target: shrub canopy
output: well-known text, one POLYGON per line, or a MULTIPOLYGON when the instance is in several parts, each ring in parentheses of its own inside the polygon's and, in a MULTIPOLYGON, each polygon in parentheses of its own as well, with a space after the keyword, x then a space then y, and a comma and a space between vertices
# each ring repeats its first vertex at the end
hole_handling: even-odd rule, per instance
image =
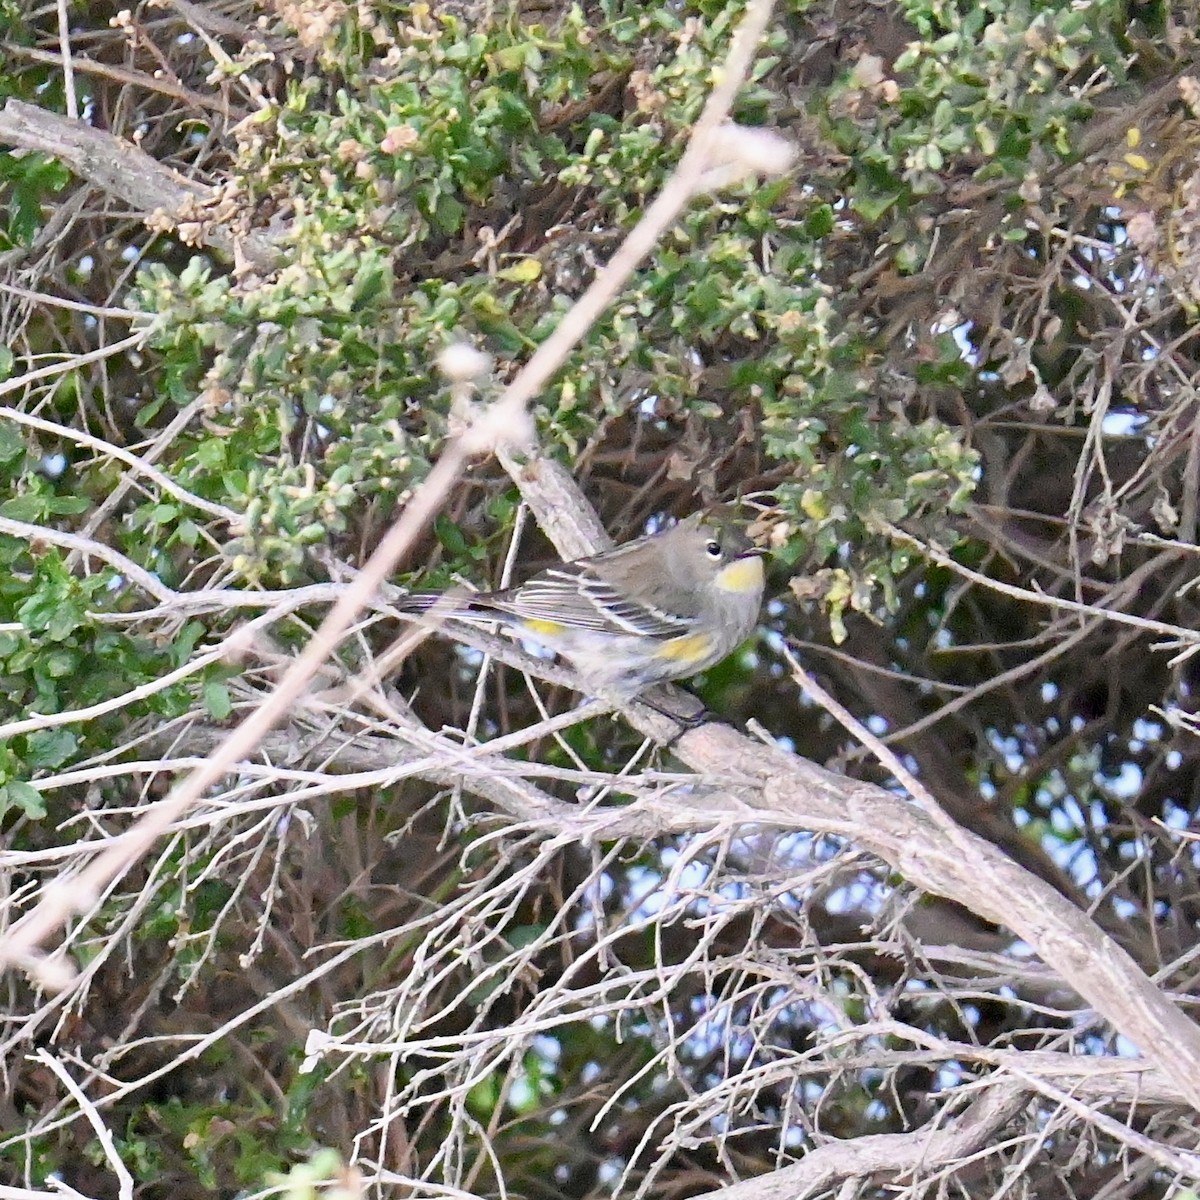
MULTIPOLYGON (((531 407, 541 452, 567 466, 618 542, 714 501, 747 500, 771 555, 771 596, 757 640, 695 684, 709 708, 816 761, 895 789, 899 781, 793 682, 785 644, 955 817, 1088 913, 1169 994, 1189 991, 1196 916, 1193 672, 1199 478, 1200 50, 1189 6, 1109 0, 780 0, 733 119, 783 133, 798 150, 791 173, 698 196, 531 407)), ((366 700, 344 698, 405 628, 383 601, 363 618, 285 729, 69 927, 66 945, 85 982, 57 999, 13 978, 0 1025, 10 1097, 0 1179, 41 1185, 55 1170, 86 1195, 109 1194, 111 1168, 86 1119, 61 1120, 62 1081, 25 1057, 34 1044, 70 1054, 138 1184, 193 1195, 250 1193, 328 1146, 384 1186, 412 1179, 481 1196, 696 1195, 781 1168, 835 1139, 937 1128, 976 1079, 1005 1094, 1013 1065, 1046 1084, 997 1103, 985 1155, 950 1172, 963 1194, 990 1194, 1020 1162, 1029 1195, 1149 1195, 1186 1176, 1171 1144, 1180 1101, 1154 1080, 1119 1111, 1082 1081, 1047 1083, 1070 1057, 1120 1058, 1130 1046, 994 923, 908 886, 899 872, 842 839, 751 827, 704 834, 669 821, 670 798, 717 788, 608 717, 517 748, 496 768, 583 808, 647 802, 648 824, 629 839, 514 816, 446 747, 526 729, 573 702, 440 637, 423 642, 366 700)), ((741 3, 173 2, 67 5, 70 73, 56 7, 0 4, 0 186, 4 191, 0 452, 0 789, 10 922, 128 823, 259 701, 422 482, 473 404, 489 402, 544 340, 672 175, 742 15, 741 3), (459 342, 487 353, 492 369, 469 398, 438 370, 439 354, 459 342)), ((505 470, 481 457, 393 580, 399 587, 494 586, 553 560, 505 470)), ((944 1160, 902 1180, 932 1196, 944 1160)))

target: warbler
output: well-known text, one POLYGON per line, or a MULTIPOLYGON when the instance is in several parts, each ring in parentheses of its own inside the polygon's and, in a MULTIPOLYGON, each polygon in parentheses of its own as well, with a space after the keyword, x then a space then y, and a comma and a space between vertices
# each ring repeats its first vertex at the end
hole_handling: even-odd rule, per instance
POLYGON ((609 551, 547 568, 516 588, 464 595, 412 594, 396 602, 401 611, 426 612, 436 606, 440 616, 481 623, 496 622, 509 636, 541 645, 572 664, 586 687, 630 697, 651 684, 692 676, 720 662, 748 637, 757 622, 764 589, 762 554, 726 516, 702 511, 659 532, 633 540, 609 551))

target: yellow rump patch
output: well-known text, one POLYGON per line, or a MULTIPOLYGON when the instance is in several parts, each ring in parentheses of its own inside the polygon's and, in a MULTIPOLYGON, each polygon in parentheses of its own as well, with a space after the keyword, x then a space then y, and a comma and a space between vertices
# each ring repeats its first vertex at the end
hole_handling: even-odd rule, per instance
POLYGON ((521 622, 522 627, 532 634, 551 637, 562 633, 565 628, 563 624, 552 620, 528 618, 521 622))
POLYGON ((713 645, 712 635, 701 633, 674 638, 664 643, 656 652, 657 657, 684 663, 704 661, 711 653, 713 645))
POLYGON ((727 592, 744 593, 760 589, 764 582, 764 569, 762 560, 758 555, 736 559, 717 573, 714 580, 715 586, 727 592))

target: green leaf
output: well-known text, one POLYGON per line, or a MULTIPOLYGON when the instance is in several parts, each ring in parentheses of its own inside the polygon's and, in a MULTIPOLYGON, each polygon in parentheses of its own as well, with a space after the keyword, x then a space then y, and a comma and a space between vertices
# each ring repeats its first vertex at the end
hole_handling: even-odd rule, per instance
MULTIPOLYGON (((18 431, 6 423, 0 422, 0 464, 6 465, 19 459, 25 455, 27 447, 24 439, 18 431)), ((0 361, 5 353, 9 354, 9 361, 11 366, 11 354, 4 346, 0 348, 0 361)), ((0 363, 0 378, 6 374, 1 360, 0 363)))
POLYGON ((46 816, 46 806, 41 792, 26 782, 13 780, 0 787, 0 819, 13 808, 20 809, 29 819, 40 820, 46 816))
POLYGON ((853 207, 867 222, 874 224, 900 199, 901 193, 897 192, 887 192, 854 196, 853 207))
POLYGON ((214 720, 225 720, 231 715, 233 708, 231 697, 228 689, 225 684, 219 681, 207 681, 203 688, 203 701, 207 711, 214 720))
POLYGON ((454 558, 461 559, 468 557, 469 550, 467 541, 458 526, 444 514, 439 514, 435 520, 434 527, 435 535, 443 546, 454 558))
POLYGON ((821 204, 808 214, 805 224, 805 232, 812 238, 821 238, 832 232, 835 223, 834 210, 830 204, 821 204))
POLYGON ((438 197, 432 216, 437 225, 446 233, 457 233, 461 227, 465 216, 466 210, 462 203, 449 194, 443 193, 438 197))
POLYGON ((154 419, 167 403, 168 397, 163 394, 152 399, 139 409, 135 417, 135 422, 139 428, 145 428, 151 425, 154 419))
POLYGON ((29 735, 26 741, 25 760, 33 768, 55 768, 70 760, 77 750, 78 744, 78 737, 67 728, 38 731, 29 735))
POLYGON ((43 497, 35 495, 23 495, 8 499, 0 504, 0 514, 10 520, 34 523, 42 519, 45 514, 43 502, 43 497))

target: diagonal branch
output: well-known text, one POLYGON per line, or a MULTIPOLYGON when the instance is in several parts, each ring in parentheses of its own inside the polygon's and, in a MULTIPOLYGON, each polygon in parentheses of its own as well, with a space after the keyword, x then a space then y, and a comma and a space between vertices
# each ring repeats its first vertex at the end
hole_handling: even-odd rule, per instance
POLYGON ((799 1163, 701 1195, 694 1200, 804 1200, 838 1185, 845 1180, 883 1178, 892 1181, 907 1178, 962 1160, 982 1149, 993 1134, 1019 1113, 1029 1098, 1025 1088, 1013 1081, 989 1087, 956 1119, 948 1122, 938 1117, 910 1133, 870 1135, 829 1142, 809 1152, 799 1163))
MULTIPOLYGON (((305 690, 307 683, 331 654, 360 609, 369 604, 421 530, 436 514, 471 458, 484 454, 512 453, 532 438, 526 405, 554 373, 688 202, 717 179, 723 184, 744 173, 785 171, 792 158, 782 139, 772 139, 766 155, 739 157, 737 140, 717 135, 746 76, 770 18, 773 0, 750 0, 723 68, 673 176, 610 261, 496 401, 451 442, 348 589, 339 598, 298 658, 294 660, 270 695, 231 733, 208 761, 171 790, 169 796, 95 857, 68 885, 61 881, 47 889, 40 903, 0 937, 0 964, 15 963, 35 974, 47 965, 39 947, 74 913, 83 911, 101 890, 130 869, 235 763, 252 753, 305 690)), ((0 115, 0 138, 57 154, 107 190, 135 187, 137 206, 146 209, 164 194, 202 200, 206 193, 137 150, 80 123, 55 118, 42 123, 40 110, 11 100, 0 115), (130 161, 150 176, 146 187, 130 180, 130 161), (103 159, 116 151, 124 166, 115 173, 103 159)), ((760 139, 750 138, 748 144, 761 150, 760 139)))
MULTIPOLYGON (((924 891, 959 902, 975 913, 1012 930, 1169 1078, 1191 1105, 1200 1111, 1200 1030, 1150 980, 1131 957, 1090 918, 1051 887, 968 830, 939 825, 917 807, 876 786, 847 779, 776 747, 766 747, 728 726, 712 723, 672 734, 670 721, 636 704, 627 713, 639 729, 665 742, 674 738, 674 753, 697 772, 745 780, 736 795, 748 808, 746 820, 840 835, 873 852, 924 891)), ((562 468, 544 458, 523 463, 501 456, 523 496, 565 558, 595 552, 589 540, 595 517, 578 487, 562 468)))
POLYGON ((11 98, 0 112, 0 143, 53 156, 89 183, 122 200, 146 220, 156 216, 176 228, 185 224, 202 241, 232 258, 238 255, 259 268, 270 268, 279 264, 279 251, 260 233, 233 234, 222 222, 204 220, 204 207, 216 203, 216 190, 186 177, 160 163, 132 143, 86 124, 11 98))

